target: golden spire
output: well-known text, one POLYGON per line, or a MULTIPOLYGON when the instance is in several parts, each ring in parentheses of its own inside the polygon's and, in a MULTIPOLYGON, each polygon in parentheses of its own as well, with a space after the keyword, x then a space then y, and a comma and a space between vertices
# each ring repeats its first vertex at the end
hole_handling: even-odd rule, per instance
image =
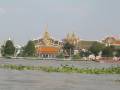
POLYGON ((46 24, 45 29, 45 31, 43 37, 45 39, 49 39, 50 38, 50 34, 48 32, 48 24, 46 24))
POLYGON ((51 42, 50 44, 50 38, 51 40, 50 35, 48 32, 48 25, 46 24, 44 33, 43 37, 43 41, 46 46, 50 46, 51 42))
POLYGON ((48 32, 48 24, 46 24, 45 27, 45 32, 48 32))
POLYGON ((70 33, 67 34, 67 39, 71 38, 70 37, 70 33))
POLYGON ((72 33, 70 32, 69 37, 70 41, 72 38, 72 33))
POLYGON ((72 35, 72 39, 75 39, 76 37, 75 33, 73 31, 72 35))

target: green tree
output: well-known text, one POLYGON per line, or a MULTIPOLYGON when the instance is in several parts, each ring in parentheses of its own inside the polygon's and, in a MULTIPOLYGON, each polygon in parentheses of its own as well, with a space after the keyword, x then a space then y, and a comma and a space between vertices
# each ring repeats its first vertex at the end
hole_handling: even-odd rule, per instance
POLYGON ((90 51, 86 50, 85 51, 81 50, 79 54, 80 54, 81 57, 87 57, 91 54, 92 54, 90 51))
POLYGON ((2 45, 1 48, 1 55, 4 56, 5 56, 4 53, 4 45, 2 45))
POLYGON ((98 55, 100 51, 102 51, 105 47, 105 45, 98 42, 94 42, 96 43, 92 43, 94 44, 89 48, 89 52, 90 50, 96 57, 98 55))
POLYGON ((118 57, 120 57, 120 46, 114 46, 115 48, 114 55, 118 57))
POLYGON ((116 49, 115 52, 115 56, 120 57, 120 49, 116 49))
POLYGON ((107 46, 107 47, 103 49, 102 54, 102 56, 107 57, 113 57, 113 52, 114 54, 115 50, 114 46, 107 46))
POLYGON ((64 54, 63 53, 59 53, 61 54, 57 55, 57 58, 64 58, 64 54))
POLYGON ((12 41, 11 40, 7 40, 4 46, 2 46, 2 55, 5 56, 14 56, 15 51, 15 47, 12 41))
POLYGON ((70 57, 70 54, 73 54, 74 52, 74 45, 73 45, 68 42, 66 43, 65 43, 63 47, 64 51, 66 51, 70 57))
POLYGON ((72 59, 81 59, 80 55, 78 54, 74 55, 73 54, 72 59))
POLYGON ((23 56, 25 56, 30 57, 35 56, 35 46, 34 42, 30 40, 30 42, 29 40, 27 44, 23 49, 23 56))

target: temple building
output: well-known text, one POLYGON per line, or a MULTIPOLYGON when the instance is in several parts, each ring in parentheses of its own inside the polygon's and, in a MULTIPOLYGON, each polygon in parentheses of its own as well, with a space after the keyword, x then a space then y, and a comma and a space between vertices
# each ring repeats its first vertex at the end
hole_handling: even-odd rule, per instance
POLYGON ((62 46, 62 42, 58 40, 53 39, 49 33, 48 31, 48 27, 46 26, 44 34, 43 32, 43 37, 38 39, 34 40, 36 49, 36 55, 41 57, 42 58, 55 58, 61 51, 62 46))
POLYGON ((115 38, 115 37, 110 36, 108 37, 107 37, 103 40, 101 41, 105 44, 107 45, 105 46, 110 46, 111 45, 116 46, 120 46, 120 39, 119 38, 115 38))
MULTIPOLYGON (((74 33, 68 33, 67 35, 63 40, 63 44, 68 43, 74 46, 73 51, 71 53, 77 54, 78 52, 79 54, 79 44, 80 40, 78 36, 75 36, 77 35, 73 32, 74 33)), ((66 57, 67 57, 71 56, 65 49, 64 52, 66 57)), ((71 51, 71 49, 69 50, 71 51)))
POLYGON ((79 50, 79 51, 83 49, 87 50, 97 41, 92 41, 80 40, 78 36, 73 32, 74 33, 68 33, 65 39, 63 39, 63 42, 66 43, 67 42, 75 46, 75 50, 79 50))
POLYGON ((76 36, 74 32, 72 33, 68 33, 65 39, 63 39, 63 42, 66 43, 67 42, 73 45, 77 46, 80 40, 79 37, 76 36))

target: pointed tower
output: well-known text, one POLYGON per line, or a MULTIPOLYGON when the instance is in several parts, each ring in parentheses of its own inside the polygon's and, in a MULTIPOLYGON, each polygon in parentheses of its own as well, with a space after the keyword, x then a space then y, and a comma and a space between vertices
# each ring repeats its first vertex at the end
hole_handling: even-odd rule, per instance
POLYGON ((50 34, 48 32, 48 24, 46 24, 44 33, 43 38, 46 39, 50 39, 50 34))
POLYGON ((73 40, 76 39, 76 36, 74 32, 72 34, 72 38, 73 40))
POLYGON ((50 38, 51 39, 49 32, 48 34, 48 25, 46 23, 45 30, 43 37, 43 41, 46 46, 50 46, 51 44, 50 38))
POLYGON ((67 40, 71 39, 70 38, 70 33, 68 33, 67 36, 67 40))

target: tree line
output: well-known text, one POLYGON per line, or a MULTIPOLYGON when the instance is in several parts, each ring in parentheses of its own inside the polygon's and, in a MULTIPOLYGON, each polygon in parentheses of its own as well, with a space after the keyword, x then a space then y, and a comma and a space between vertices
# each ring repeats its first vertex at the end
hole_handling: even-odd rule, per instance
MULTIPOLYGON (((3 44, 1 47, 1 52, 2 56, 6 57, 11 56, 17 56, 15 55, 17 51, 17 48, 16 48, 11 40, 7 40, 4 46, 3 44)), ((35 56, 35 46, 34 42, 30 40, 29 42, 28 40, 28 42, 25 46, 21 48, 21 52, 17 55, 19 56, 26 57, 30 57, 35 56)))
MULTIPOLYGON (((70 51, 72 53, 72 57, 75 59, 78 59, 82 57, 87 57, 92 54, 96 56, 100 56, 99 55, 103 57, 114 57, 112 56, 120 57, 120 46, 115 46, 111 45, 105 46, 107 45, 102 43, 95 41, 97 42, 95 42, 86 50, 87 49, 83 50, 81 50, 83 49, 79 50, 79 53, 75 55, 73 54, 76 47, 76 46, 73 45, 69 43, 68 42, 63 45, 63 49, 66 53, 67 51, 67 53, 70 57, 70 51)), ((60 54, 62 57, 64 56, 60 54)))
MULTIPOLYGON (((83 51, 84 50, 79 50, 78 54, 76 55, 74 55, 74 51, 76 47, 76 46, 71 44, 68 42, 64 43, 62 48, 63 50, 63 52, 62 52, 56 57, 60 58, 64 58, 66 56, 70 57, 71 56, 76 59, 82 57, 87 57, 91 54, 94 54, 96 56, 100 55, 104 57, 111 57, 115 56, 119 57, 120 55, 120 46, 113 46, 111 45, 107 46, 104 44, 96 41, 96 42, 93 43, 91 47, 87 50, 83 51)), ((36 51, 34 41, 31 41, 30 39, 26 45, 21 48, 21 51, 17 56, 27 57, 31 57, 36 56, 36 51)), ((17 48, 14 45, 14 44, 11 40, 7 40, 5 44, 1 46, 1 52, 2 56, 6 57, 9 56, 16 56, 17 48)))

